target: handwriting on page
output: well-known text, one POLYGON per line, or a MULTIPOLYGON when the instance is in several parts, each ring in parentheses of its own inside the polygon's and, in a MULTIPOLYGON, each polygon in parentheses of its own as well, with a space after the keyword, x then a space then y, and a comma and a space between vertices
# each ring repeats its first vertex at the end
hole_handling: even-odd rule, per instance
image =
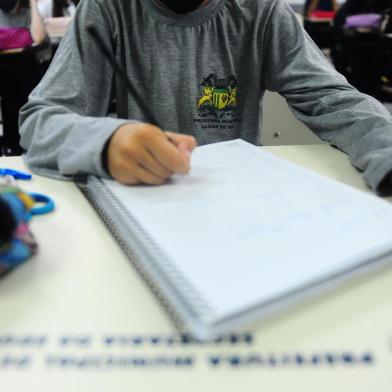
POLYGON ((189 176, 176 176, 170 183, 158 188, 142 186, 130 189, 114 183, 108 183, 122 203, 129 209, 171 261, 173 266, 212 308, 216 315, 222 316, 293 291, 312 283, 316 279, 338 274, 351 266, 381 255, 390 250, 392 241, 392 210, 390 205, 374 197, 318 175, 237 141, 217 145, 203 146, 193 154, 192 170, 189 176), (235 290, 232 284, 217 284, 217 282, 235 282, 235 290))

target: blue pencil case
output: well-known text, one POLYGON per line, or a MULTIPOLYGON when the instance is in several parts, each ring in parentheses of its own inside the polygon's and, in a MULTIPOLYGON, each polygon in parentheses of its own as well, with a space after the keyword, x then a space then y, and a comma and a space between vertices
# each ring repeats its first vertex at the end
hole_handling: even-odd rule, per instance
POLYGON ((33 196, 21 190, 12 178, 4 177, 0 179, 0 240, 0 276, 4 275, 27 260, 37 252, 37 243, 29 227, 29 222, 33 215, 35 201, 33 196))

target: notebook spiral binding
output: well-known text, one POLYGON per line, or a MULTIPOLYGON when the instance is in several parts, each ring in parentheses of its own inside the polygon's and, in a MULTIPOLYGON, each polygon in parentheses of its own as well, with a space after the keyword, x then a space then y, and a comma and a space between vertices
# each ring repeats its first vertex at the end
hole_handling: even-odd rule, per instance
POLYGON ((129 212, 120 204, 116 198, 105 186, 100 178, 93 176, 89 176, 86 181, 81 182, 77 181, 76 184, 101 218, 139 274, 153 292, 160 303, 164 306, 174 323, 180 331, 187 332, 194 316, 183 316, 191 310, 197 313, 197 318, 208 319, 213 314, 213 310, 200 296, 192 286, 176 268, 172 265, 162 249, 156 244, 129 212), (158 280, 162 282, 163 275, 170 283, 171 289, 156 285, 158 280), (173 292, 173 286, 180 288, 173 292), (159 259, 159 266, 154 260, 159 259))

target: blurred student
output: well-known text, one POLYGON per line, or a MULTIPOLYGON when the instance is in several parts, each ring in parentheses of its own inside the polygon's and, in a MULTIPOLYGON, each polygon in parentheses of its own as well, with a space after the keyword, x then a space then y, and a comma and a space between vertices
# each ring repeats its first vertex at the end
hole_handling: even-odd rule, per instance
POLYGON ((46 31, 41 17, 38 11, 37 4, 37 0, 0 0, 0 27, 25 27, 29 28, 33 42, 40 43, 46 38, 46 31))
POLYGON ((304 16, 308 17, 312 15, 313 13, 318 11, 331 12, 335 12, 338 10, 339 6, 337 0, 306 0, 305 6, 304 9, 304 16))
POLYGON ((76 7, 74 3, 69 0, 39 0, 38 6, 40 14, 44 20, 45 26, 48 33, 51 38, 53 46, 53 54, 54 54, 62 37, 63 37, 69 26, 74 16, 76 11, 76 7))
MULTIPOLYGON (((23 151, 19 144, 20 139, 18 129, 18 114, 19 110, 27 101, 29 94, 37 82, 35 65, 31 62, 17 54, 0 54, 0 87, 1 105, 3 124, 3 142, 6 155, 20 155, 23 151)), ((45 40, 46 36, 46 32, 42 19, 38 13, 37 0, 0 0, 0 28, 28 28, 30 32, 32 42, 39 44, 45 40)))
POLYGON ((325 49, 330 48, 333 42, 331 33, 332 29, 331 23, 338 8, 337 0, 307 0, 304 9, 304 23, 303 25, 305 30, 320 49, 325 49))
POLYGON ((76 11, 76 7, 74 3, 68 0, 39 0, 38 5, 38 9, 43 19, 49 18, 68 17, 73 17, 76 11))

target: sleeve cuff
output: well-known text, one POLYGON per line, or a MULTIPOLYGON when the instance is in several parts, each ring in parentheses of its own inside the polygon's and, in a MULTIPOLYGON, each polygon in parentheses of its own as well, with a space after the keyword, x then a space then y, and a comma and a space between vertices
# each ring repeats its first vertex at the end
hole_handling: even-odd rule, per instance
POLYGON ((60 170, 60 174, 64 176, 74 176, 80 174, 92 174, 100 177, 109 178, 109 174, 105 169, 102 160, 102 154, 106 144, 115 131, 124 124, 138 122, 134 120, 124 120, 107 117, 103 118, 96 118, 92 121, 84 124, 85 126, 84 132, 81 132, 79 127, 69 136, 58 158, 58 165, 60 170))

